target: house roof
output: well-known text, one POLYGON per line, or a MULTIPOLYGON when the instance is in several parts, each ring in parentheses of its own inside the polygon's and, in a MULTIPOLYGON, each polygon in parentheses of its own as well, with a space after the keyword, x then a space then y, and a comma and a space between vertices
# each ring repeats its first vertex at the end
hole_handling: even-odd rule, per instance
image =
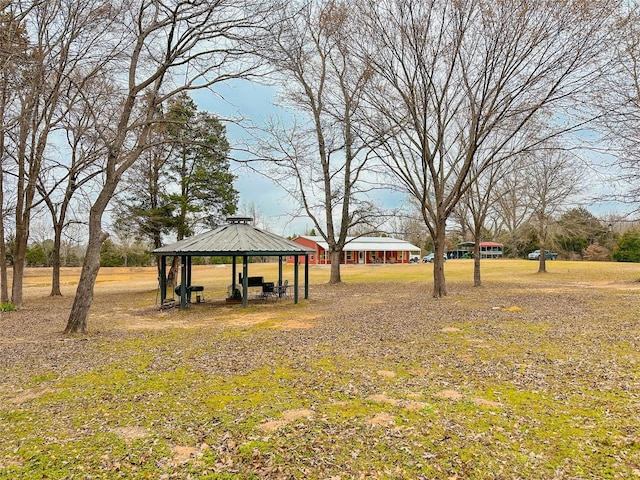
POLYGON ((157 255, 215 256, 230 256, 259 255, 263 256, 296 255, 302 255, 315 252, 314 250, 274 234, 255 227, 249 224, 252 219, 244 217, 227 218, 229 223, 207 232, 187 238, 172 244, 155 249, 153 253, 157 255))
MULTIPOLYGON (((420 251, 420 248, 406 241, 390 237, 348 237, 343 251, 420 251)), ((303 238, 314 242, 325 250, 328 250, 328 243, 320 236, 302 236, 297 238, 303 238)))

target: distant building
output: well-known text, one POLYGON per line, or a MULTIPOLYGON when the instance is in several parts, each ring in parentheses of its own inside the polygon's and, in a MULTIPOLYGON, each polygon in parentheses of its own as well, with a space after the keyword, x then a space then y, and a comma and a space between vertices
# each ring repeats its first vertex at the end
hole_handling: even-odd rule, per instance
MULTIPOLYGON (((420 248, 406 241, 388 237, 361 237, 355 238, 349 237, 342 253, 341 264, 386 264, 409 263, 412 255, 420 255, 420 248)), ((309 254, 309 264, 322 265, 332 264, 327 243, 321 236, 300 236, 292 240, 301 245, 314 249, 315 253, 309 254)), ((287 263, 293 263, 293 257, 287 257, 287 263)), ((301 262, 304 262, 304 258, 300 258, 301 262)))
MULTIPOLYGON (((503 250, 504 245, 496 242, 480 242, 480 258, 502 258, 504 253, 503 250)), ((447 254, 448 258, 452 259, 459 258, 473 258, 473 253, 475 242, 463 242, 457 245, 456 250, 449 251, 447 254)))

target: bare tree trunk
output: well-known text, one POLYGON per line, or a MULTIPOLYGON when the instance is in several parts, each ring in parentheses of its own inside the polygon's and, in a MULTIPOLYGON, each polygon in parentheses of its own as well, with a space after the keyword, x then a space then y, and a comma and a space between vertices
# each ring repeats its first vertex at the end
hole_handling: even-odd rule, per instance
MULTIPOLYGON (((6 248, 4 224, 4 190, 3 186, 4 180, 4 175, 2 169, 1 160, 0 163, 0 303, 6 303, 9 301, 8 284, 8 278, 6 252, 6 248)), ((2 158, 3 152, 3 135, 1 132, 2 137, 0 140, 0 158, 2 158)))
POLYGON ((546 268, 546 251, 544 245, 540 245, 540 249, 539 266, 538 273, 547 273, 546 268))
POLYGON ((2 181, 2 176, 0 173, 0 303, 6 303, 9 301, 8 284, 7 259, 6 258, 6 247, 4 225, 4 217, 2 205, 3 205, 3 190, 1 185, 2 181))
POLYGON ((441 219, 436 225, 436 237, 434 243, 434 267, 433 276, 434 280, 433 293, 433 298, 439 298, 447 295, 447 291, 444 267, 444 253, 446 239, 445 236, 445 232, 446 220, 441 219))
POLYGON ((2 90, 0 98, 0 118, 3 126, 0 127, 0 303, 6 303, 9 301, 8 284, 8 278, 6 254, 6 248, 4 224, 5 215, 4 214, 4 172, 2 162, 4 158, 5 144, 5 132, 4 128, 5 120, 5 106, 7 102, 7 91, 8 89, 6 76, 3 75, 2 82, 2 90))
MULTIPOLYGON (((20 160, 18 163, 18 172, 16 189, 17 197, 15 215, 15 239, 14 241, 12 286, 11 301, 18 307, 22 307, 22 296, 24 267, 25 265, 26 245, 28 240, 29 210, 32 207, 30 201, 26 200, 27 194, 24 192, 28 189, 25 185, 27 173, 26 172, 25 158, 27 155, 27 145, 29 134, 28 120, 25 113, 25 118, 21 119, 20 123, 17 150, 17 155, 20 160)), ((25 108, 26 113, 29 108, 25 108)))
POLYGON ((23 295, 23 280, 26 261, 26 247, 28 239, 28 232, 25 230, 24 225, 16 226, 16 231, 14 247, 13 262, 13 268, 11 302, 18 307, 22 307, 23 295))
POLYGON ((51 259, 52 273, 52 286, 50 296, 62 296, 60 285, 60 277, 61 257, 60 253, 61 247, 61 226, 55 224, 54 229, 54 246, 51 259))
POLYGON ((329 283, 332 284, 336 284, 341 282, 341 278, 340 265, 342 255, 342 251, 331 251, 331 271, 329 283))
POLYGON ((181 263, 181 259, 180 256, 174 256, 172 260, 171 266, 167 275, 167 285, 173 287, 177 286, 177 281, 180 267, 181 263))
POLYGON ((108 234, 102 231, 102 217, 112 193, 103 191, 94 205, 91 209, 89 220, 89 238, 81 273, 72 308, 64 333, 86 333, 86 329, 89 311, 93 298, 95 282, 100 268, 100 251, 104 241, 108 238, 108 234))
POLYGON ((474 286, 479 287, 482 285, 481 280, 481 266, 480 245, 479 238, 480 238, 479 234, 475 235, 476 240, 474 246, 474 286))

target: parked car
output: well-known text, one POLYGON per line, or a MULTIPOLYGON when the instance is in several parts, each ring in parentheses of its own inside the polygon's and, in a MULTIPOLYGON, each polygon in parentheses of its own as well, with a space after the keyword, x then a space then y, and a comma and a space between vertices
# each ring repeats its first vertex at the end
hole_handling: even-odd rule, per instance
MULTIPOLYGON (((540 256, 540 251, 541 250, 537 249, 532 252, 528 254, 528 259, 531 260, 539 260, 540 256)), ((549 260, 556 260, 558 255, 557 253, 553 253, 548 250, 545 250, 545 258, 549 260)))
POLYGON ((412 263, 419 263, 420 259, 420 256, 418 255, 410 255, 409 262, 412 263))
MULTIPOLYGON (((422 261, 424 262, 422 263, 431 263, 435 260, 434 259, 435 254, 433 252, 423 257, 422 261)), ((443 254, 443 260, 446 261, 447 259, 447 255, 445 254, 443 254)))

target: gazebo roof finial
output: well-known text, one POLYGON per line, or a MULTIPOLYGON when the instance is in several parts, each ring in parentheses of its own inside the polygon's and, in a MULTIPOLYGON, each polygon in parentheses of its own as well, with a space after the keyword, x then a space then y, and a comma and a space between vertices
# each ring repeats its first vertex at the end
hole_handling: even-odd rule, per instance
POLYGON ((253 221, 253 217, 243 217, 237 216, 239 217, 228 217, 227 216, 226 221, 231 224, 248 224, 253 221))

